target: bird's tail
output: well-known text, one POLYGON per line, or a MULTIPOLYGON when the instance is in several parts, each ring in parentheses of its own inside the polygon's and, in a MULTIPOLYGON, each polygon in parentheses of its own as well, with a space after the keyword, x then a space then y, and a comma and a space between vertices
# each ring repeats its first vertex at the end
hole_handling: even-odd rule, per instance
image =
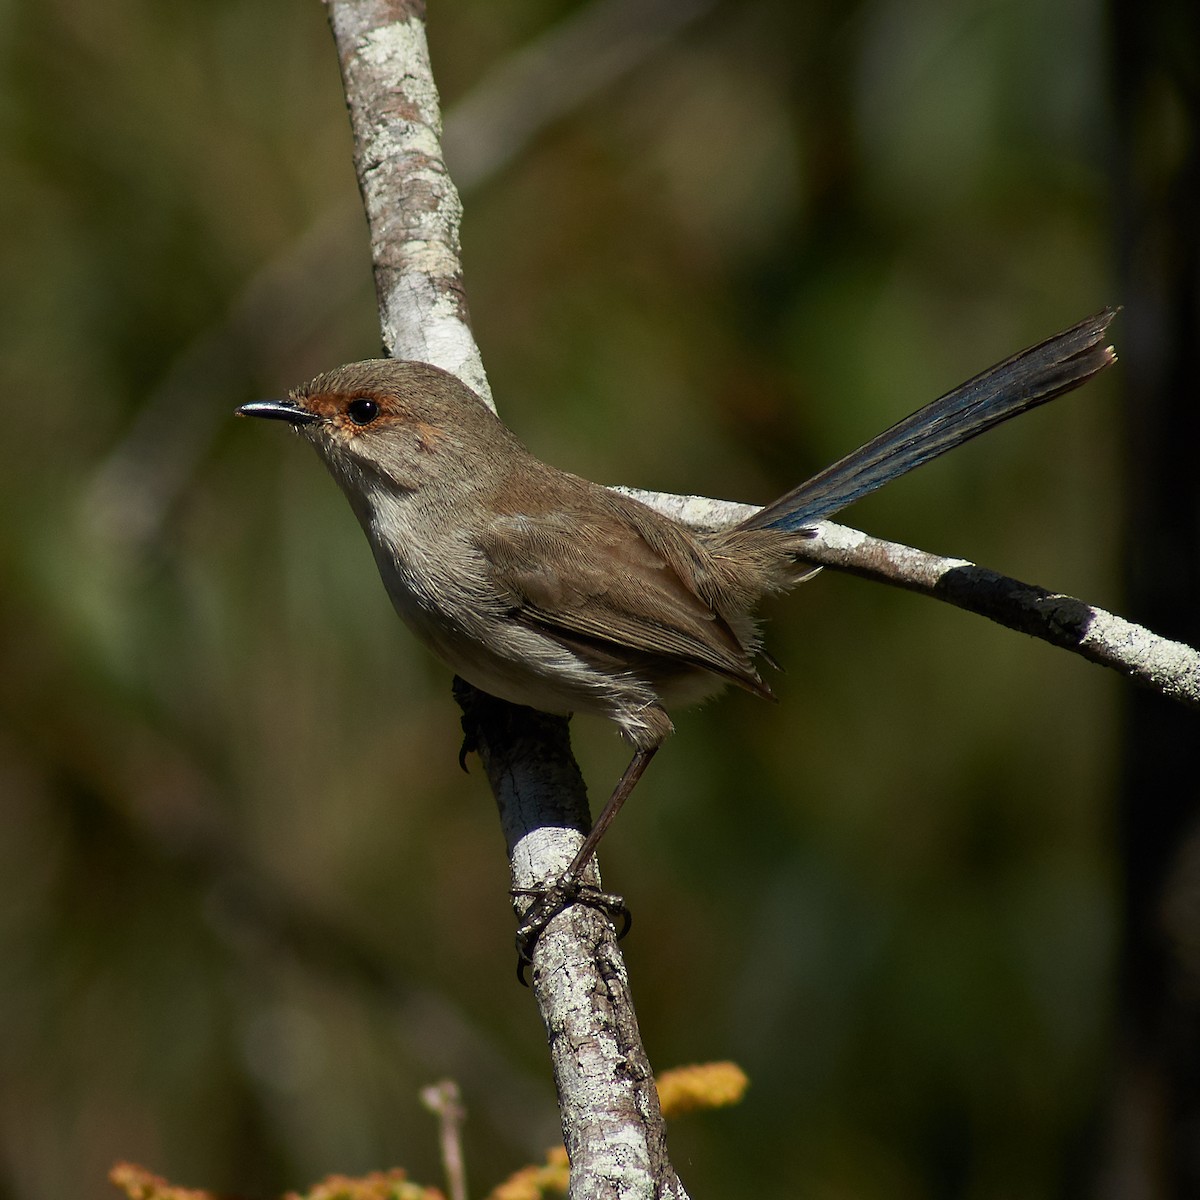
POLYGON ((899 476, 951 450, 996 425, 1078 387, 1117 359, 1112 347, 1105 343, 1105 331, 1119 309, 1108 308, 992 367, 914 413, 743 521, 740 528, 794 530, 833 514, 899 476))

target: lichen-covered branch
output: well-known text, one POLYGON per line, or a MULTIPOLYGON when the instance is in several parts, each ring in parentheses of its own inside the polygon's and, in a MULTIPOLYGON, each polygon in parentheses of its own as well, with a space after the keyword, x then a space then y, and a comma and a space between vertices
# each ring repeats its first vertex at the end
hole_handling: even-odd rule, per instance
POLYGON ((805 549, 805 560, 888 583, 945 601, 1077 654, 1186 705, 1200 708, 1200 652, 1190 646, 1158 636, 1145 628, 1070 596, 1020 581, 965 560, 945 558, 836 525, 825 525, 805 549))
MULTIPOLYGON (((650 1063, 643 1047, 625 967, 609 918, 588 904, 574 904, 559 912, 547 925, 536 945, 531 985, 546 1023, 571 1169, 571 1197, 657 1197, 687 1200, 667 1154, 664 1125, 650 1063)), ((544 889, 567 867, 572 854, 560 834, 568 827, 580 841, 586 829, 571 798, 587 793, 571 753, 567 720, 500 702, 456 679, 455 694, 464 711, 464 730, 480 757, 502 814, 516 890, 544 889)), ((584 883, 599 888, 598 868, 593 860, 585 872, 584 883)))
MULTIPOLYGON (((424 5, 413 0, 325 0, 338 50, 354 135, 356 167, 370 228, 384 345, 394 356, 430 362, 454 373, 490 403, 490 394, 467 314, 459 254, 460 203, 441 156, 439 106, 424 36, 424 5)), ((650 1066, 642 1046, 623 962, 608 919, 596 910, 576 904, 550 922, 534 950, 533 990, 548 1032, 565 1142, 571 1158, 570 1195, 577 1200, 610 1197, 687 1198, 666 1154, 664 1127, 650 1066)), ((499 806, 515 889, 543 887, 556 878, 578 849, 590 820, 585 786, 572 756, 565 721, 500 702, 459 685, 469 737, 479 751, 499 806)))
POLYGON ((455 374, 490 404, 490 390, 477 346, 471 332, 463 282, 459 238, 462 204, 444 163, 440 144, 441 111, 426 44, 423 0, 325 0, 335 39, 354 138, 355 167, 368 223, 384 347, 390 356, 429 362, 455 374))
MULTIPOLYGON (((936 598, 1072 652, 1180 703, 1200 709, 1200 650, 1163 637, 1143 627, 1075 598, 1015 579, 963 559, 943 557, 899 543, 890 542, 832 522, 816 522, 817 534, 798 551, 806 561, 936 598)), ((756 510, 754 506, 696 496, 682 496, 624 488, 616 489, 692 525, 714 528, 744 519, 756 510)))

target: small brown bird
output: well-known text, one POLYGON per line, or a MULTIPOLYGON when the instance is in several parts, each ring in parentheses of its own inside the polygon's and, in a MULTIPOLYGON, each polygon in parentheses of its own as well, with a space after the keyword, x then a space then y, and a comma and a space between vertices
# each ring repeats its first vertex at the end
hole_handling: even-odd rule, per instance
POLYGON ((486 693, 551 713, 585 712, 611 718, 635 750, 632 761, 568 870, 522 922, 518 937, 526 952, 549 916, 578 893, 580 876, 606 828, 673 727, 668 709, 697 702, 731 683, 768 698, 772 694, 754 664, 761 651, 753 611, 765 595, 789 588, 814 573, 797 555, 815 523, 886 483, 995 425, 1081 385, 1116 359, 1103 337, 1116 310, 1108 309, 988 370, 905 419, 742 522, 712 532, 689 528, 637 501, 540 462, 460 379, 427 363, 383 360, 354 363, 319 376, 282 399, 245 404, 239 414, 285 420, 310 440, 345 493, 369 540, 383 581, 401 619, 457 674, 486 693))

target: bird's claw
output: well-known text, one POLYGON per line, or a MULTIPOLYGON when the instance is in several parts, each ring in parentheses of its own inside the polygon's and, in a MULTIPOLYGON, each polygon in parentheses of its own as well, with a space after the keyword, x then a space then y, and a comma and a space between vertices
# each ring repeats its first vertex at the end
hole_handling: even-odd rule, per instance
POLYGON ((632 925, 632 916, 622 897, 570 879, 561 879, 546 889, 512 889, 513 896, 532 896, 536 898, 522 917, 516 932, 516 943, 518 954, 517 977, 522 986, 528 986, 526 971, 532 964, 532 955, 537 942, 551 920, 571 904, 577 903, 598 909, 609 917, 616 929, 618 917, 621 923, 616 933, 617 940, 624 939, 632 925))

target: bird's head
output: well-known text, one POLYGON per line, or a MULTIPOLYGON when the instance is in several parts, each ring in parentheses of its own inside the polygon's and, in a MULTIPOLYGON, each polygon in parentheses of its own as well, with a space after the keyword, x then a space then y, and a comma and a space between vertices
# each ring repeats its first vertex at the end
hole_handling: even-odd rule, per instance
POLYGON ((240 415, 285 421, 313 444, 333 474, 352 497, 381 485, 401 490, 415 490, 435 480, 486 469, 489 448, 513 436, 473 392, 454 375, 426 363, 380 359, 353 363, 320 375, 290 392, 287 398, 255 401, 238 408, 240 415))

